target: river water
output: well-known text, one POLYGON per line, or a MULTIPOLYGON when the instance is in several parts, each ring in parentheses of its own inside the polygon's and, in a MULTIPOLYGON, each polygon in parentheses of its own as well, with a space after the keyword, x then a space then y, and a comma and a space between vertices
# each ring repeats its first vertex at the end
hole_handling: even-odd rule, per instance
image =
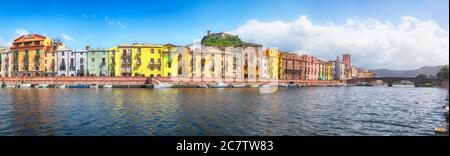
POLYGON ((443 111, 447 90, 435 88, 396 87, 312 87, 292 89, 286 88, 279 88, 275 93, 263 94, 256 88, 203 89, 199 88, 167 89, 160 90, 144 89, 23 89, 16 88, 0 89, 0 135, 58 135, 105 135, 109 136, 124 135, 150 136, 183 135, 195 136, 202 135, 272 135, 278 136, 291 135, 301 136, 344 135, 358 136, 373 135, 409 135, 435 135, 434 128, 445 125, 446 117, 443 111))

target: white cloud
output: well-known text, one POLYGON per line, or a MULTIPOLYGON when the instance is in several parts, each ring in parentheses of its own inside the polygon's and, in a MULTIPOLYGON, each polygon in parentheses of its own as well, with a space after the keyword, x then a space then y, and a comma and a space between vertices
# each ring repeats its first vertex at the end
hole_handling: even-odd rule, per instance
POLYGON ((94 14, 91 15, 87 14, 82 14, 82 17, 85 18, 90 18, 95 19, 96 17, 96 15, 94 14))
POLYGON ((61 36, 64 38, 62 39, 64 39, 71 42, 76 42, 76 40, 72 37, 68 35, 63 33, 61 36))
POLYGON ((126 25, 122 23, 122 22, 115 19, 110 19, 107 17, 105 17, 105 21, 108 25, 113 26, 117 26, 123 29, 127 28, 126 27, 126 25))
POLYGON ((323 25, 313 24, 306 16, 302 16, 295 20, 288 22, 277 21, 269 22, 263 22, 256 20, 251 20, 231 32, 238 35, 245 41, 256 42, 268 46, 278 47, 284 50, 294 51, 314 55, 320 58, 334 59, 344 53, 348 53, 352 54, 352 64, 360 67, 372 69, 377 68, 402 69, 412 69, 427 65, 440 65, 449 63, 449 30, 442 28, 432 20, 420 20, 413 17, 406 16, 401 18, 400 22, 396 25, 389 22, 380 22, 379 20, 371 18, 363 20, 353 19, 348 19, 345 24, 339 25, 329 22, 323 25))
POLYGON ((15 32, 18 36, 27 35, 31 33, 25 29, 16 29, 15 32))

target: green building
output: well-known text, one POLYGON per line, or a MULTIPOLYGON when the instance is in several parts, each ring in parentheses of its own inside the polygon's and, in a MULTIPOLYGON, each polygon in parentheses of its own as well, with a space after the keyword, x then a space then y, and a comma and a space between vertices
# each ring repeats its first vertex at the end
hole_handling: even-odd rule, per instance
POLYGON ((87 72, 89 76, 108 76, 108 65, 109 51, 105 49, 90 49, 88 50, 87 61, 88 70, 87 72))

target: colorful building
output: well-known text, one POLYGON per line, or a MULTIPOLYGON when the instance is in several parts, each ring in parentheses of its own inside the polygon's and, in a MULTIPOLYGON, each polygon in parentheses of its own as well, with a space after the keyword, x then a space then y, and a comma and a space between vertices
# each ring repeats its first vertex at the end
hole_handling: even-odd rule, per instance
POLYGON ((280 64, 279 60, 279 56, 280 54, 278 48, 268 48, 266 49, 266 53, 268 64, 268 76, 269 80, 278 80, 279 78, 279 64, 280 64))
MULTIPOLYGON (((243 70, 242 68, 243 74, 243 79, 248 82, 254 82, 259 78, 258 73, 258 58, 260 54, 261 56, 262 50, 262 45, 258 44, 250 43, 242 43, 244 44, 237 46, 241 48, 242 48, 242 53, 243 59, 241 59, 241 63, 243 64, 243 70)), ((269 70, 270 68, 270 61, 268 61, 269 70)), ((271 73, 272 72, 268 71, 269 76, 269 78, 271 73)), ((275 75, 275 74, 276 73, 272 74, 275 75)))
POLYGON ((162 54, 163 46, 158 44, 143 44, 135 43, 131 45, 121 45, 110 49, 109 59, 109 63, 110 75, 115 76, 134 76, 157 77, 162 77, 162 54))
POLYGON ((302 59, 304 62, 303 67, 304 65, 304 75, 301 75, 307 80, 318 80, 319 78, 319 67, 317 58, 313 56, 303 55, 301 55, 302 59))
POLYGON ((43 63, 44 71, 44 76, 57 76, 58 70, 57 64, 58 58, 58 49, 64 49, 65 47, 61 41, 59 40, 55 40, 52 42, 52 46, 49 47, 44 53, 44 65, 43 63))
POLYGON ((344 69, 345 67, 344 71, 345 70, 344 74, 345 80, 349 80, 352 79, 352 70, 351 59, 351 55, 349 54, 343 54, 342 61, 345 66, 344 69))
POLYGON ((304 77, 302 77, 303 70, 302 65, 304 62, 302 58, 298 55, 293 53, 284 52, 280 54, 281 60, 281 68, 280 73, 281 77, 279 78, 286 80, 292 80, 307 79, 304 77))
POLYGON ((338 56, 334 64, 335 65, 334 74, 334 80, 338 80, 340 81, 345 80, 345 70, 346 72, 345 68, 346 68, 345 64, 341 61, 339 57, 338 56))
POLYGON ((69 49, 61 49, 59 50, 58 51, 58 76, 88 76, 87 63, 87 55, 88 51, 86 50, 79 50, 73 51, 69 49))
POLYGON ((43 61, 45 53, 50 52, 55 49, 55 46, 59 44, 53 44, 52 39, 41 35, 35 34, 31 34, 29 35, 25 35, 21 36, 14 40, 10 48, 12 53, 12 58, 11 56, 12 62, 11 61, 12 67, 11 75, 16 76, 43 76, 45 71, 44 65, 44 61, 43 61))
POLYGON ((10 61, 10 56, 11 52, 10 52, 9 48, 0 48, 0 77, 9 77, 11 73, 10 74, 11 70, 10 61))
POLYGON ((87 58, 87 72, 89 76, 107 76, 109 75, 108 68, 109 51, 105 49, 88 49, 87 58))

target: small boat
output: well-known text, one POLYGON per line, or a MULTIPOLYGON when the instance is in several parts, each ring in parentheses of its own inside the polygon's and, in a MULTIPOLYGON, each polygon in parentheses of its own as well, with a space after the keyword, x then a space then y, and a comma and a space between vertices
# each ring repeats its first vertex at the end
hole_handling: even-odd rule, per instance
POLYGON ((256 88, 260 87, 260 85, 254 84, 249 86, 252 88, 256 88))
POLYGON ((89 88, 99 88, 98 85, 94 84, 93 85, 89 85, 89 88))
POLYGON ((49 84, 40 84, 36 87, 39 88, 48 88, 49 84))
POLYGON ((19 86, 13 85, 8 84, 3 87, 8 88, 15 88, 19 86))
POLYGON ((228 86, 228 85, 221 82, 220 82, 217 84, 208 86, 211 88, 227 88, 228 86))
POLYGON ((112 85, 104 85, 103 88, 112 88, 112 85))
POLYGON ((246 86, 243 84, 235 84, 231 86, 234 88, 244 88, 246 86))
POLYGON ((21 83, 20 88, 30 88, 31 86, 31 84, 22 84, 21 83))
POLYGON ((79 84, 75 85, 68 85, 67 88, 89 88, 89 85, 85 84, 79 84))
POLYGON ((288 86, 288 88, 297 88, 298 86, 294 83, 289 83, 288 86))
POLYGON ((56 85, 55 88, 66 88, 68 86, 64 85, 56 85))
POLYGON ((204 85, 198 85, 198 88, 208 88, 208 86, 203 84, 204 85))
POLYGON ((162 84, 157 84, 152 87, 155 89, 161 89, 170 88, 173 86, 170 84, 166 84, 160 83, 162 84))

